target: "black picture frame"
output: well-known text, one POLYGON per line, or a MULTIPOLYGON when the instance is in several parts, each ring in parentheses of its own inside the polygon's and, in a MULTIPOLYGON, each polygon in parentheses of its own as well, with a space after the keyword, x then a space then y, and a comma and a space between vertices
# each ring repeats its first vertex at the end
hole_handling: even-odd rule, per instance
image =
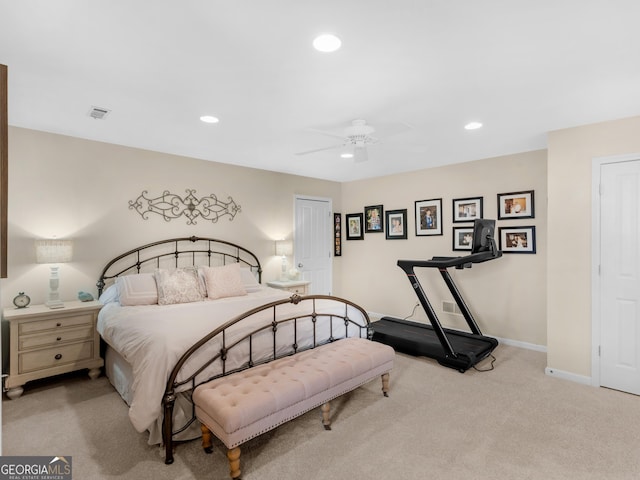
POLYGON ((452 249, 455 251, 471 251, 473 243, 473 235, 474 227, 452 227, 453 240, 452 241, 452 249))
POLYGON ((342 252, 341 248, 342 238, 342 217, 341 213, 334 213, 334 256, 341 256, 342 252))
POLYGON ((364 206, 365 233, 380 233, 384 232, 384 228, 383 205, 373 205, 371 206, 364 206))
POLYGON ((385 219, 386 229, 385 238, 389 240, 403 239, 407 239, 407 209, 401 209, 397 210, 387 210, 385 213, 385 219))
POLYGON ((517 226, 499 227, 498 231, 499 243, 499 249, 506 254, 510 253, 517 254, 536 254, 536 227, 531 225, 528 226, 517 226))
POLYGON ((364 237, 363 213, 353 213, 351 214, 346 214, 345 218, 346 234, 346 240, 362 240, 364 237))
POLYGON ((471 222, 477 219, 483 218, 483 197, 470 197, 464 198, 453 199, 452 203, 453 215, 453 223, 467 222, 471 222))
POLYGON ((415 222, 416 236, 430 236, 443 235, 442 220, 442 198, 437 199, 421 200, 415 202, 415 222))
POLYGON ((535 218, 535 213, 534 190, 505 193, 501 193, 497 195, 498 207, 498 220, 509 219, 531 218, 535 218))

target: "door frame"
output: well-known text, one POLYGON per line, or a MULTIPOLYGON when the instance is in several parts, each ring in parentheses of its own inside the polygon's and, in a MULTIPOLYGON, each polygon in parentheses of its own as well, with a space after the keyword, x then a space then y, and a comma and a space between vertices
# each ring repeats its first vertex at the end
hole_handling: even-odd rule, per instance
POLYGON ((600 195, 601 169, 602 165, 640 160, 640 153, 635 153, 592 158, 592 199, 591 272, 591 319, 592 323, 591 362, 591 386, 601 387, 600 362, 601 329, 602 323, 600 312, 601 306, 601 294, 600 260, 601 240, 601 199, 600 195))
MULTIPOLYGON (((306 200, 327 202, 329 207, 329 215, 327 220, 329 229, 329 231, 333 231, 333 205, 332 198, 328 197, 323 197, 299 194, 294 194, 293 223, 293 237, 294 251, 293 262, 296 267, 298 263, 296 246, 298 239, 298 233, 295 227, 296 227, 298 200, 306 200)), ((330 292, 333 293, 333 262, 334 258, 333 251, 331 248, 332 242, 329 246, 330 257, 329 268, 329 272, 330 292)))

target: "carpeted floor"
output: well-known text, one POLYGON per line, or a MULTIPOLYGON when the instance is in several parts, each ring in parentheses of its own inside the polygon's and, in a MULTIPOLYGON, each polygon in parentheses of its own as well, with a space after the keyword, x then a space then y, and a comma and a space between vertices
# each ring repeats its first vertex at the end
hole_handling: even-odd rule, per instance
MULTIPOLYGON (((431 360, 398 354, 391 376, 390 398, 382 397, 378 380, 332 402, 333 423, 331 432, 323 430, 319 410, 311 412, 242 446, 242 479, 251 480, 392 479, 582 479, 640 479, 640 397, 577 384, 544 375, 545 354, 502 345, 495 350, 495 370, 487 372, 471 370, 464 374, 440 366, 431 360)), ((161 448, 146 444, 146 436, 135 432, 127 417, 127 407, 103 376, 93 382, 83 373, 26 385, 24 396, 16 400, 3 399, 3 455, 72 455, 74 479, 229 479, 226 457, 220 443, 212 455, 203 454, 198 440, 177 445, 174 465, 164 465, 161 448)))

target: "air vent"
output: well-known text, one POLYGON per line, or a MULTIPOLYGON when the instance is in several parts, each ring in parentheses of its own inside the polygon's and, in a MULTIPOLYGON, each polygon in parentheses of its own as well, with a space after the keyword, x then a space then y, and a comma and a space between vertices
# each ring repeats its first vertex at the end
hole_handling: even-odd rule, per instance
POLYGON ((92 106, 90 112, 89 111, 89 116, 95 119, 99 119, 101 120, 105 118, 110 112, 108 109, 100 107, 92 106))
POLYGON ((460 309, 456 303, 447 301, 443 301, 442 306, 443 312, 448 313, 459 315, 463 315, 460 309))

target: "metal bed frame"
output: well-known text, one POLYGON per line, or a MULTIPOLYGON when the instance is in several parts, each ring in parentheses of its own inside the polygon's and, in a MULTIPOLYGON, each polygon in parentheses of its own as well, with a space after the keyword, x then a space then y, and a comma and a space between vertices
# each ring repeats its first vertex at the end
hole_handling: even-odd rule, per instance
POLYGON ((256 255, 243 247, 227 241, 212 238, 191 236, 157 241, 133 249, 118 256, 106 264, 97 282, 98 295, 101 295, 108 281, 113 280, 119 276, 125 274, 139 273, 145 269, 158 268, 162 266, 170 266, 174 268, 188 264, 192 266, 201 265, 212 266, 212 260, 219 259, 217 265, 223 265, 233 262, 240 263, 247 266, 258 275, 258 283, 261 283, 262 270, 261 265, 256 255))
POLYGON ((344 328, 346 338, 350 326, 356 326, 359 338, 371 338, 370 319, 363 308, 347 300, 338 297, 323 295, 300 296, 295 294, 289 298, 276 301, 254 308, 230 320, 205 336, 184 353, 173 369, 167 382, 163 402, 164 410, 163 433, 163 441, 165 448, 165 464, 173 464, 173 436, 187 429, 195 420, 195 406, 192 401, 191 418, 182 426, 174 430, 173 421, 173 411, 177 389, 185 385, 189 385, 189 395, 200 384, 282 358, 329 343, 340 340, 335 338, 334 333, 338 328, 344 328), (221 346, 188 376, 180 381, 176 380, 182 368, 193 354, 212 341, 219 341, 221 346), (270 310, 270 321, 265 321, 240 339, 228 341, 227 329, 242 321, 251 321, 251 317, 270 310), (258 361, 254 359, 253 345, 255 336, 270 333, 273 349, 269 356, 258 361), (344 314, 327 313, 317 312, 316 301, 323 299, 336 301, 344 304, 344 314), (227 370, 227 360, 230 350, 244 347, 248 347, 248 354, 241 366, 227 370), (311 345, 300 349, 298 331, 303 322, 309 322, 312 328, 313 336, 311 345), (286 324, 293 327, 293 343, 286 345, 279 345, 282 351, 278 355, 277 348, 277 335, 286 324), (278 312, 280 307, 289 304, 308 304, 309 309, 295 315, 279 318, 278 312), (329 336, 326 340, 320 341, 317 336, 318 324, 323 321, 328 322, 329 336), (217 362, 221 373, 198 378, 207 368, 217 362), (362 313, 362 322, 349 318, 348 311, 349 305, 362 313))
MULTIPOLYGON (((163 428, 163 441, 166 453, 165 464, 173 463, 174 436, 187 429, 195 420, 195 407, 191 401, 191 417, 185 424, 174 429, 173 412, 178 389, 189 384, 187 396, 200 384, 215 379, 337 340, 339 328, 343 328, 347 337, 350 326, 356 326, 358 337, 371 339, 373 333, 368 315, 364 309, 355 303, 338 297, 323 295, 300 296, 296 294, 291 297, 256 307, 228 321, 199 340, 183 354, 170 374, 162 401, 164 411, 163 428), (219 341, 221 346, 188 376, 178 381, 178 376, 188 359, 197 351, 212 341, 219 341), (240 339, 229 341, 227 331, 233 325, 270 310, 269 321, 265 321, 240 339), (271 354, 256 360, 253 351, 254 340, 259 334, 270 335, 273 346, 271 354), (249 355, 241 366, 227 369, 227 358, 229 351, 249 344, 249 355), (318 312, 316 306, 316 300, 332 300, 344 304, 344 314, 318 312), (292 344, 278 345, 278 332, 291 325, 293 332, 292 344), (301 348, 299 330, 310 325, 313 333, 310 346, 301 348), (279 313, 283 306, 288 304, 303 305, 304 309, 294 315, 283 315, 279 313), (348 318, 349 305, 362 313, 362 319, 348 318), (318 338, 316 334, 318 329, 325 325, 328 321, 329 335, 318 338), (204 371, 216 362, 220 373, 209 375, 204 371)), ((109 261, 103 269, 96 284, 100 296, 107 285, 122 275, 152 271, 156 268, 175 268, 187 266, 216 266, 237 263, 247 266, 256 274, 259 284, 262 279, 262 268, 257 256, 245 248, 227 241, 211 238, 191 236, 157 241, 130 250, 109 261)))

